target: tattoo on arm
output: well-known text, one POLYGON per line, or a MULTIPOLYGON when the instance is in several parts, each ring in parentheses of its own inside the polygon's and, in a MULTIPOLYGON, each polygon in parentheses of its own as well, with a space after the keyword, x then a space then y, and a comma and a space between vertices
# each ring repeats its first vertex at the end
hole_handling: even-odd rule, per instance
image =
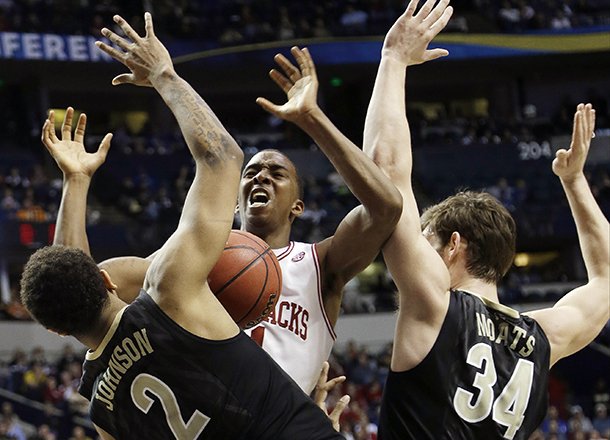
MULTIPOLYGON (((234 142, 219 120, 204 100, 187 84, 183 82, 184 85, 178 83, 172 87, 168 101, 180 125, 186 140, 193 148, 193 155, 201 157, 208 166, 213 167, 229 159, 228 154, 234 142)), ((174 81, 183 81, 178 78, 174 81)))

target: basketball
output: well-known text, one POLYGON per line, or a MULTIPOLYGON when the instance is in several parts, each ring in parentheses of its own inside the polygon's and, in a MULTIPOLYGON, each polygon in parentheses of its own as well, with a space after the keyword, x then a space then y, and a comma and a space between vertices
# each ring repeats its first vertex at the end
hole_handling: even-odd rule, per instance
POLYGON ((241 329, 247 329, 261 322, 274 308, 280 293, 282 285, 281 269, 275 255, 265 241, 250 233, 232 229, 223 252, 208 277, 208 281, 210 288, 241 329))

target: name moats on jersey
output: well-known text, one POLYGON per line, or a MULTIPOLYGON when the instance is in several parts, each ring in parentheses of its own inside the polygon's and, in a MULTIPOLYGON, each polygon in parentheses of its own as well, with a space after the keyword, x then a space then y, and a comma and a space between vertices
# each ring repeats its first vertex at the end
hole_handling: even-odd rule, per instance
POLYGON ((497 327, 493 320, 477 311, 476 315, 477 323, 477 330, 478 336, 487 337, 491 341, 497 344, 502 344, 513 350, 518 352, 521 357, 528 357, 534 350, 536 340, 534 335, 528 335, 527 330, 515 325, 504 322, 499 323, 497 327))
POLYGON ((298 384, 308 394, 313 390, 323 361, 328 359, 336 336, 325 313, 322 299, 320 269, 315 244, 291 242, 287 248, 274 250, 282 270, 283 287, 274 311, 260 324, 247 332, 298 384))

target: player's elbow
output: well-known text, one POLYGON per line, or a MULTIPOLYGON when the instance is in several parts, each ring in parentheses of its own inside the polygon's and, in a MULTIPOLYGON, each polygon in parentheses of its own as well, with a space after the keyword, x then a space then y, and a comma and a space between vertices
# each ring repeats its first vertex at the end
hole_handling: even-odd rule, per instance
POLYGON ((385 207, 383 215, 387 222, 393 226, 397 224, 401 216, 403 208, 403 199, 401 194, 399 190, 393 185, 387 193, 387 198, 384 204, 385 207))
POLYGON ((383 191, 383 196, 382 196, 376 200, 374 206, 367 206, 366 211, 370 220, 370 227, 375 228, 380 228, 393 229, 400 219, 403 207, 403 200, 400 192, 394 185, 388 185, 387 191, 383 191))

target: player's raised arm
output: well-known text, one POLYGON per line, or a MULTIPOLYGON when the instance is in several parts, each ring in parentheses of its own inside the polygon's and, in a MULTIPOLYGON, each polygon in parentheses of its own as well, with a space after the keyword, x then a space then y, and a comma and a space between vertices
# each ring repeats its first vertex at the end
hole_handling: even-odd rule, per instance
POLYGON ((558 150, 552 165, 554 173, 559 177, 567 198, 575 221, 580 245, 588 277, 588 283, 568 293, 551 308, 530 313, 542 326, 551 344, 551 364, 585 347, 596 337, 610 318, 610 225, 594 198, 583 171, 595 127, 595 112, 590 104, 579 104, 574 117, 574 126, 570 148, 558 150))
POLYGON ((390 181, 366 155, 337 129, 317 104, 318 81, 314 63, 308 50, 294 47, 290 50, 298 65, 294 65, 280 53, 275 58, 282 71, 271 69, 270 76, 287 95, 288 101, 281 106, 273 104, 261 97, 256 101, 270 113, 296 124, 310 136, 326 155, 362 205, 354 209, 340 224, 334 236, 318 244, 318 252, 322 261, 323 290, 326 310, 334 324, 338 316, 343 285, 368 265, 378 253, 382 244, 388 237, 396 223, 401 209, 401 196, 390 181))
POLYGON ((385 37, 380 64, 365 122, 364 139, 364 150, 387 175, 401 192, 403 199, 403 212, 395 231, 383 248, 385 260, 400 292, 400 307, 394 348, 393 369, 403 370, 417 363, 423 352, 430 349, 423 336, 421 354, 412 348, 401 347, 401 336, 411 331, 410 326, 423 325, 422 330, 431 341, 435 339, 450 298, 446 294, 450 286, 449 272, 437 252, 422 234, 419 213, 411 182, 412 158, 410 132, 406 114, 405 93, 406 70, 408 66, 418 64, 447 55, 448 51, 441 49, 428 50, 428 44, 446 25, 452 13, 447 0, 442 0, 434 7, 435 0, 427 0, 416 14, 417 0, 412 0, 405 11, 394 24, 385 37), (406 359, 403 351, 411 353, 406 359), (430 334, 425 333, 425 328, 430 328, 430 334))
MULTIPOLYGON (((88 192, 92 176, 104 162, 110 146, 112 134, 108 133, 102 140, 97 151, 92 153, 87 152, 84 145, 84 139, 87 119, 84 113, 79 116, 73 136, 72 127, 74 111, 70 106, 66 111, 61 131, 61 140, 57 136, 55 130, 55 113, 51 111, 42 128, 42 142, 56 162, 63 174, 63 184, 62 197, 59 209, 54 240, 54 244, 78 248, 91 255, 86 230, 86 208, 88 192)), ((98 265, 109 273, 116 288, 117 295, 125 302, 131 303, 138 295, 151 260, 133 256, 127 256, 104 261, 98 265)))
MULTIPOLYGON (((214 300, 210 300, 207 276, 221 253, 231 228, 243 154, 241 150, 202 98, 175 72, 169 53, 155 35, 150 13, 145 13, 146 34, 139 36, 124 19, 117 15, 113 18, 125 34, 124 38, 105 28, 101 32, 116 45, 118 49, 97 41, 99 47, 129 68, 130 73, 119 75, 113 80, 113 84, 130 84, 154 87, 172 111, 177 120, 196 165, 196 175, 188 193, 177 230, 157 254, 148 270, 146 282, 149 292, 164 310, 178 322, 188 326, 191 314, 200 313, 208 306, 225 310, 214 300)), ((223 338, 237 328, 225 312, 228 331, 212 332, 210 337, 223 338)), ((202 334, 202 328, 192 329, 196 334, 202 334)))
POLYGON ((61 140, 57 136, 55 130, 55 113, 51 110, 42 128, 41 140, 63 173, 63 184, 62 197, 59 209, 54 239, 54 244, 58 244, 78 248, 90 255, 88 239, 86 233, 86 210, 87 196, 92 176, 105 161, 110 145, 112 134, 106 134, 102 140, 97 151, 89 154, 85 149, 84 140, 87 119, 84 113, 79 116, 74 135, 72 135, 72 126, 74 111, 73 107, 67 107, 61 130, 61 140))

